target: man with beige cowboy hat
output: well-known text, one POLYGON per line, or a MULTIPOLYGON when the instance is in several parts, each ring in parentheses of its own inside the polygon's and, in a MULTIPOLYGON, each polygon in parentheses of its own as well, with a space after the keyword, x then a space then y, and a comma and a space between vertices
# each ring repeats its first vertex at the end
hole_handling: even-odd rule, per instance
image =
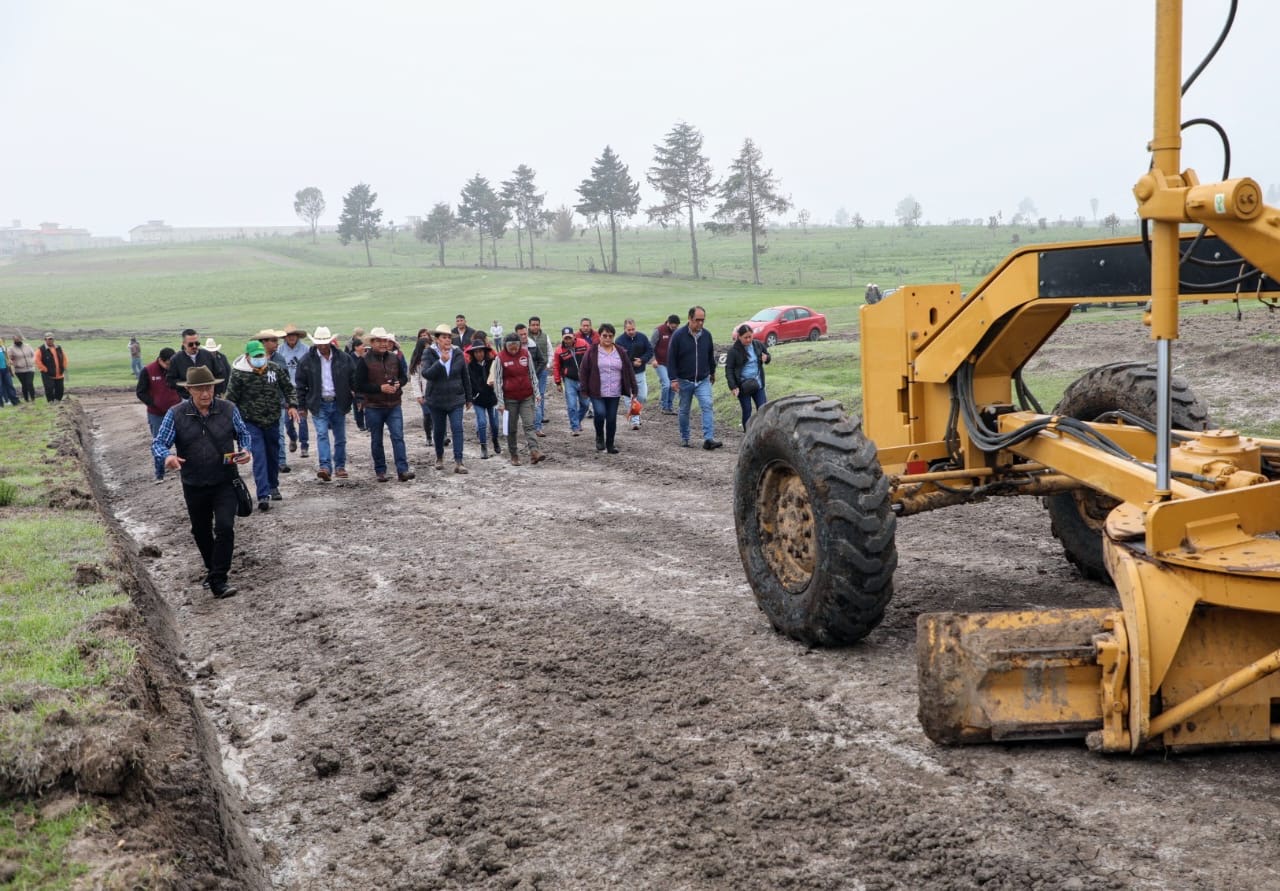
POLYGON ((305 429, 307 412, 314 421, 318 460, 317 478, 326 482, 335 476, 340 479, 347 478, 346 463, 346 437, 345 418, 352 405, 355 376, 355 361, 351 355, 337 348, 336 339, 328 327, 320 326, 309 336, 312 346, 298 365, 296 380, 301 419, 299 427, 305 429))
MULTIPOLYGON (((283 340, 278 349, 277 354, 288 370, 290 378, 296 388, 298 365, 310 350, 310 346, 302 340, 308 336, 306 331, 288 323, 283 330, 283 340)), ((296 429, 293 423, 288 423, 286 429, 289 442, 288 448, 291 453, 301 448, 301 457, 305 458, 309 456, 309 428, 304 416, 297 424, 296 429)))
POLYGON ((363 358, 357 362, 355 372, 355 391, 365 394, 366 402, 365 410, 366 426, 370 432, 371 453, 378 482, 388 482, 387 466, 383 438, 384 426, 390 435, 395 466, 399 481, 404 482, 414 479, 416 474, 409 467, 403 432, 401 402, 404 386, 408 383, 407 364, 403 355, 391 349, 391 336, 382 326, 372 328, 368 335, 370 349, 363 358))
POLYGON ((227 582, 233 553, 237 498, 232 482, 236 465, 247 463, 250 454, 244 450, 252 438, 235 404, 215 397, 215 387, 221 383, 205 365, 190 366, 178 386, 186 391, 188 397, 168 410, 152 443, 151 451, 161 470, 180 470, 184 496, 193 535, 205 568, 204 583, 216 598, 230 597, 238 591, 227 582), (175 454, 168 453, 171 446, 175 448, 175 454))

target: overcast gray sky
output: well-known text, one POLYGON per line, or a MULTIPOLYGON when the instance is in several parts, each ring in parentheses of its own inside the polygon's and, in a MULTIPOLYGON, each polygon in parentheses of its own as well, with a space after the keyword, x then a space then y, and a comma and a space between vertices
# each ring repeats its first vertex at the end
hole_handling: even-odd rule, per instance
MULTIPOLYGON (((128 0, 122 3, 0 0, 0 223, 53 221, 116 236, 151 218, 179 225, 288 225, 295 190, 315 184, 329 202, 323 224, 335 224, 346 189, 363 180, 378 193, 385 220, 425 214, 438 200, 455 204, 464 181, 479 171, 497 186, 521 162, 533 167, 550 206, 577 201, 576 188, 606 144, 612 145, 652 201, 644 176, 656 144, 678 119, 699 127, 718 175, 750 136, 794 202, 821 223, 843 208, 889 221, 900 198, 913 194, 930 222, 1014 211, 1025 196, 1048 218, 1091 216, 1090 198, 1098 197, 1100 214, 1132 212, 1131 186, 1149 162, 1155 2, 1134 0, 847 0, 843 2, 692 0, 618 4, 599 2, 333 2, 128 0)), ((1280 30, 1280 2, 1243 0, 1231 39, 1186 98, 1183 117, 1215 117, 1233 138, 1232 174, 1280 184, 1280 117, 1276 116, 1274 47, 1280 30)), ((1228 10, 1228 0, 1190 0, 1184 45, 1187 72, 1210 46, 1228 10)), ((1184 161, 1209 182, 1222 173, 1218 141, 1203 128, 1186 139, 1184 161)))

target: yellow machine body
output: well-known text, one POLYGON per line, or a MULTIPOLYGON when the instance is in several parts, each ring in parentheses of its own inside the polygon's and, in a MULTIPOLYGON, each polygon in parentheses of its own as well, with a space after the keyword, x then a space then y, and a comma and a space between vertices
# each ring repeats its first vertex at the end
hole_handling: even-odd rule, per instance
POLYGON ((881 302, 861 309, 863 429, 876 446, 898 515, 1004 494, 1050 494, 1087 489, 1115 502, 1102 525, 1104 561, 1120 595, 1117 609, 921 615, 918 626, 922 724, 931 738, 944 743, 1079 736, 1100 752, 1133 752, 1149 747, 1280 743, 1280 484, 1265 472, 1280 467, 1280 441, 1244 437, 1231 430, 1198 431, 1166 451, 1172 479, 1160 484, 1161 435, 1122 420, 1088 426, 1129 455, 1120 455, 1063 434, 1063 418, 1015 408, 1015 384, 1024 365, 1079 304, 1150 301, 1149 321, 1156 342, 1177 338, 1178 302, 1239 299, 1234 289, 1181 291, 1179 257, 1196 246, 1183 224, 1203 223, 1215 245, 1280 281, 1280 211, 1265 206, 1252 179, 1200 184, 1193 170, 1179 170, 1181 2, 1157 2, 1156 107, 1152 166, 1134 186, 1141 217, 1151 222, 1150 260, 1139 238, 1030 247, 1010 256, 968 295, 955 284, 903 287, 881 302), (983 448, 969 417, 955 417, 962 390, 990 430, 1006 435, 1036 425, 1035 434, 1002 448, 983 448))

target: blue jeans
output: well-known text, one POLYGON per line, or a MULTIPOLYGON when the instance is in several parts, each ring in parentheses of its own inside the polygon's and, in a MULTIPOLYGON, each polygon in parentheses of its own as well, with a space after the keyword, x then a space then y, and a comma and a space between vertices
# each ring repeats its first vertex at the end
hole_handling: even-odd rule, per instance
POLYGON ((140 375, 143 368, 143 364, 140 357, 131 357, 131 368, 132 374, 135 379, 140 375))
POLYGON ((279 420, 277 434, 277 460, 278 466, 287 466, 287 411, 282 408, 281 416, 279 420))
POLYGON ((279 466, 277 458, 279 447, 279 424, 272 424, 262 427, 246 420, 245 424, 250 434, 249 448, 252 456, 252 471, 258 500, 268 499, 273 489, 278 488, 279 466))
POLYGON ((674 399, 670 386, 669 371, 665 364, 659 364, 655 366, 660 386, 660 408, 665 411, 672 411, 674 399))
POLYGON ((692 401, 696 395, 700 407, 703 441, 714 439, 714 420, 712 408, 712 387, 710 377, 697 382, 683 379, 679 380, 679 414, 678 421, 679 431, 682 442, 688 442, 690 438, 690 414, 692 401))
POLYGON ((648 384, 647 380, 646 367, 643 366, 635 370, 637 387, 636 397, 642 405, 646 403, 648 395, 648 384))
POLYGON ((345 414, 340 411, 336 402, 322 402, 320 410, 311 414, 315 429, 319 468, 331 472, 336 469, 345 469, 346 459, 346 437, 345 414), (331 454, 330 433, 332 433, 332 452, 331 454))
POLYGON ((483 444, 488 444, 490 436, 496 442, 500 433, 499 412, 496 406, 487 408, 478 405, 474 405, 476 417, 476 429, 478 440, 483 444))
POLYGON ((542 428, 545 414, 545 398, 549 376, 549 370, 545 369, 537 374, 537 378, 538 400, 536 401, 534 417, 534 430, 539 432, 542 428))
POLYGON ((395 467, 398 474, 408 473, 409 468, 403 432, 403 418, 400 406, 381 406, 367 405, 365 409, 366 425, 370 431, 371 451, 375 473, 381 475, 387 473, 387 466, 383 438, 384 425, 390 436, 395 467))
POLYGON ((749 396, 740 393, 738 397, 742 412, 742 424, 744 431, 752 413, 753 405, 758 408, 765 403, 767 399, 764 387, 760 387, 753 395, 749 396))
POLYGON ((296 427, 293 421, 288 419, 286 414, 286 428, 288 436, 291 441, 299 441, 303 449, 309 448, 309 432, 308 423, 306 418, 300 418, 296 427))
POLYGON ((462 463, 464 435, 463 416, 465 406, 460 404, 453 408, 430 408, 433 426, 433 439, 437 460, 443 460, 444 441, 451 430, 451 442, 455 463, 462 463))
POLYGON ((620 397, 612 397, 592 398, 594 427, 597 442, 603 440, 607 447, 614 447, 617 422, 617 415, 620 397))
POLYGON ((581 430, 581 423, 586 413, 585 406, 589 401, 581 393, 579 381, 565 378, 563 382, 564 391, 571 430, 576 431, 581 430))
MULTIPOLYGON (((146 414, 153 441, 158 432, 165 417, 164 415, 155 415, 148 411, 146 414)), ((165 473, 163 465, 163 459, 155 459, 154 463, 155 474, 155 478, 159 480, 164 478, 165 473)))
POLYGON ((19 405, 20 401, 16 392, 13 381, 13 372, 7 367, 0 370, 0 407, 7 401, 10 402, 15 406, 19 405))

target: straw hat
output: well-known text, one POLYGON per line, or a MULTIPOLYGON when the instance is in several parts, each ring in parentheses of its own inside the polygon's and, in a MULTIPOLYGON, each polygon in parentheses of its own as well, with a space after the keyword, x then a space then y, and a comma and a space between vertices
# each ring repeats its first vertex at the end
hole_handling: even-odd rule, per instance
POLYGON ((215 352, 221 350, 221 345, 215 342, 214 337, 208 337, 203 347, 206 351, 215 352))

